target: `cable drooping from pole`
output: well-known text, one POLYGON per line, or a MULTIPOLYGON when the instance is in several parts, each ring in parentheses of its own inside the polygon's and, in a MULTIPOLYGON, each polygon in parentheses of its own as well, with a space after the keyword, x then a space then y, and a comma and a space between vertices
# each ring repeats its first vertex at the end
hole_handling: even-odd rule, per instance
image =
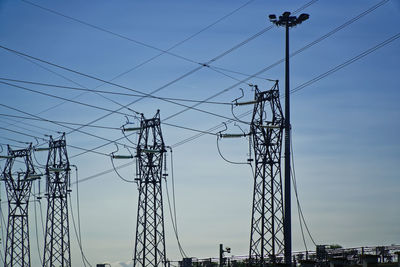
MULTIPOLYGON (((124 181, 125 182, 132 183, 136 183, 136 181, 134 180, 129 180, 121 176, 119 172, 117 170, 114 164, 114 158, 123 158, 127 159, 132 158, 134 157, 132 155, 128 156, 123 156, 115 155, 114 153, 118 151, 118 150, 116 151, 111 153, 110 156, 111 163, 114 171, 120 179, 124 181)), ((117 147, 118 149, 118 146, 117 147)))
POLYGON ((219 145, 219 139, 222 137, 218 136, 217 135, 216 143, 218 152, 221 158, 225 161, 231 164, 242 165, 247 165, 250 163, 248 162, 236 162, 226 159, 221 152, 219 145))
MULTIPOLYGON (((293 149, 293 145, 292 145, 291 146, 291 154, 292 168, 291 170, 293 183, 296 199, 297 204, 298 208, 299 216, 300 216, 304 223, 304 225, 310 238, 314 245, 315 246, 317 245, 313 238, 305 220, 300 203, 298 194, 297 183, 295 168, 294 162, 293 149)), ((303 237, 304 239, 304 234, 303 237)), ((292 144, 292 141, 291 143, 292 144)))
MULTIPOLYGON (((175 237, 177 241, 178 247, 180 253, 183 258, 187 258, 187 255, 182 247, 179 237, 178 230, 176 215, 176 206, 175 202, 174 185, 174 179, 173 177, 172 180, 173 186, 172 184, 173 190, 173 202, 172 206, 171 204, 171 202, 169 192, 167 179, 165 177, 165 183, 167 198, 168 206, 172 224, 174 232, 175 237), (172 207, 173 204, 173 210, 172 209, 171 205, 172 207)), ((172 150, 170 147, 171 159, 171 172, 172 178, 173 176, 173 167, 172 150)))
MULTIPOLYGON (((76 225, 75 219, 73 211, 73 207, 71 198, 68 198, 70 203, 71 215, 71 219, 72 217, 74 231, 77 239, 78 244, 81 254, 83 263, 85 267, 87 263, 90 267, 93 267, 87 259, 84 253, 83 248, 81 236, 80 216, 80 210, 79 191, 79 186, 77 182, 76 183, 76 192, 77 196, 76 199, 78 218, 78 228, 76 225)), ((74 165, 70 165, 75 168, 76 172, 76 181, 78 181, 78 174, 77 167, 74 165)))
MULTIPOLYGON (((170 151, 171 163, 170 161, 171 167, 171 173, 172 185, 173 203, 174 215, 176 232, 178 237, 179 237, 178 230, 177 218, 176 213, 176 205, 175 188, 175 182, 174 169, 173 156, 173 152, 172 147, 169 147, 170 151)), ((179 245, 185 256, 187 257, 187 256, 183 249, 179 239, 179 245)))

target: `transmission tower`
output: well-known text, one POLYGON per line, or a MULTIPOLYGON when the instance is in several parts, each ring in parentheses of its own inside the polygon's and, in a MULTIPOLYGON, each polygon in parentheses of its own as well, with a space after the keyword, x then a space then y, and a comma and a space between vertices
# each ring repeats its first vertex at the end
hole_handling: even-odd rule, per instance
POLYGON ((59 140, 54 140, 50 136, 48 157, 46 167, 46 195, 48 204, 47 211, 47 215, 44 252, 44 259, 43 261, 44 267, 51 267, 55 266, 66 267, 71 267, 70 240, 69 231, 68 208, 68 204, 67 200, 70 191, 70 166, 67 153, 66 145, 65 132, 59 140))
POLYGON ((251 265, 263 266, 268 263, 277 264, 277 255, 284 253, 283 219, 284 221, 283 210, 281 166, 282 135, 284 122, 279 96, 278 83, 270 90, 262 92, 255 86, 255 101, 251 125, 251 131, 253 142, 255 163, 254 182, 252 216, 251 227, 250 250, 249 257, 251 265))
POLYGON ((40 178, 40 175, 35 174, 34 168, 31 155, 32 145, 30 145, 27 149, 13 150, 8 145, 8 156, 1 156, 7 160, 3 171, 3 181, 5 182, 8 200, 8 219, 6 245, 5 258, 5 267, 30 267, 30 248, 29 239, 28 216, 28 206, 33 180, 40 178), (21 169, 17 172, 13 172, 13 166, 17 158, 23 159, 25 164, 25 170, 21 169))
POLYGON ((163 169, 164 153, 166 152, 161 130, 159 109, 153 119, 145 119, 142 113, 141 123, 136 155, 137 159, 137 178, 139 194, 137 217, 137 222, 134 261, 134 266, 167 266, 166 259, 165 242, 163 204, 161 183, 163 175, 163 169))

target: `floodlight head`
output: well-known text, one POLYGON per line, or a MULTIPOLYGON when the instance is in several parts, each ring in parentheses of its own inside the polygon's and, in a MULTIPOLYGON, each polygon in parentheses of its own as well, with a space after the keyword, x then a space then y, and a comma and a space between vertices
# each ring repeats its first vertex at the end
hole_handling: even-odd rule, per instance
POLYGON ((298 18, 299 21, 302 22, 308 19, 309 19, 309 14, 302 13, 298 18))
POLYGON ((285 12, 281 15, 284 17, 289 17, 291 13, 291 12, 286 11, 287 12, 285 12))
POLYGON ((276 22, 277 19, 275 14, 270 14, 269 16, 269 20, 272 22, 276 22))

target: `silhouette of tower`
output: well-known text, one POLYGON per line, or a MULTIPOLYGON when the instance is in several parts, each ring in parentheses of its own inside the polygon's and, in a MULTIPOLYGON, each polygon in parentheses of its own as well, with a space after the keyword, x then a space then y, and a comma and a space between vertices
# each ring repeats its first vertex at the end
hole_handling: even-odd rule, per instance
POLYGON ((3 177, 6 187, 8 202, 8 219, 6 245, 5 256, 5 267, 30 267, 30 250, 29 239, 28 216, 28 207, 32 184, 34 180, 41 177, 35 173, 31 155, 32 145, 29 145, 27 149, 13 150, 8 145, 8 155, 5 156, 6 160, 5 166, 3 172, 3 177), (16 172, 13 171, 13 166, 17 158, 23 159, 25 164, 25 170, 21 170, 16 172))
POLYGON ((66 145, 65 132, 59 140, 54 140, 50 136, 48 157, 46 167, 46 195, 48 204, 47 211, 47 216, 45 238, 44 255, 43 265, 46 267, 58 266, 63 267, 71 267, 70 240, 69 231, 68 204, 67 200, 70 190, 70 166, 67 153, 66 145))
POLYGON ((260 92, 257 85, 255 89, 255 102, 251 125, 251 131, 253 142, 255 163, 254 182, 250 245, 250 250, 249 257, 251 265, 263 266, 267 263, 276 263, 276 255, 283 253, 284 249, 283 220, 284 222, 283 209, 281 167, 282 134, 284 126, 284 121, 279 96, 278 83, 271 90, 260 92))
POLYGON ((137 217, 136 236, 134 258, 134 266, 167 266, 166 262, 165 241, 164 225, 163 204, 161 183, 163 175, 163 169, 164 153, 166 152, 161 130, 159 109, 153 119, 145 119, 142 113, 141 124, 136 154, 137 162, 137 178, 139 194, 137 217))

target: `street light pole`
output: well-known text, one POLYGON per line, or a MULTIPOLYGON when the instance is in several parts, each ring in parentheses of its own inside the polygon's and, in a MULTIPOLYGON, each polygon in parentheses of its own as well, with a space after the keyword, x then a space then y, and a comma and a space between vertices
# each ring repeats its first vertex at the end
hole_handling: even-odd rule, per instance
POLYGON ((285 262, 287 265, 291 265, 292 261, 291 257, 292 253, 291 218, 291 166, 290 159, 291 161, 290 150, 291 135, 290 112, 290 83, 289 74, 290 70, 289 65, 289 28, 300 24, 309 18, 309 14, 302 14, 298 17, 294 16, 290 16, 291 12, 284 12, 277 20, 276 15, 268 15, 271 22, 278 26, 284 26, 286 33, 285 58, 285 146, 284 151, 285 161, 284 194, 284 246, 285 262))

